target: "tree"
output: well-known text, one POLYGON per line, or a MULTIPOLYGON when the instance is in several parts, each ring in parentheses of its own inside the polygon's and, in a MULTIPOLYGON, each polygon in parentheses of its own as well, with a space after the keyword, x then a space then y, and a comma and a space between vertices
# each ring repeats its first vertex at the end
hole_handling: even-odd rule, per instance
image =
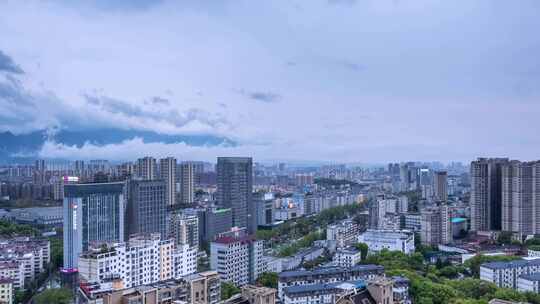
POLYGON ((520 259, 519 257, 511 256, 493 256, 477 255, 467 260, 464 265, 468 268, 469 268, 471 273, 475 278, 479 278, 480 270, 480 265, 487 262, 502 261, 510 261, 518 259, 520 259))
POLYGON ((266 272, 261 274, 257 280, 257 283, 265 287, 267 287, 277 289, 278 285, 278 274, 274 272, 266 272))
POLYGON ((367 257, 368 252, 369 248, 367 244, 360 242, 355 245, 356 249, 358 249, 361 253, 361 260, 365 260, 367 257))
POLYGON ((64 288, 57 288, 53 289, 46 289, 45 291, 34 297, 34 304, 47 304, 51 303, 62 304, 70 304, 72 300, 73 296, 71 290, 64 288))
POLYGON ((228 282, 222 282, 221 285, 221 300, 226 300, 232 297, 233 295, 238 294, 242 291, 232 283, 228 282))

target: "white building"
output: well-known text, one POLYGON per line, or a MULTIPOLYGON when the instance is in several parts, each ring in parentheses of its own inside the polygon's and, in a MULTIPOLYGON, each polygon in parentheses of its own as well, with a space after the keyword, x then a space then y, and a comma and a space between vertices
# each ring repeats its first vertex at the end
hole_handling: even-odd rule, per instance
POLYGON ((79 275, 84 281, 94 283, 102 283, 104 279, 118 278, 122 280, 124 288, 128 288, 150 284, 179 277, 196 272, 196 250, 192 249, 187 245, 174 249, 174 240, 161 240, 159 234, 153 234, 149 236, 139 236, 131 238, 128 243, 117 243, 94 248, 87 252, 80 255, 79 260, 79 275), (176 262, 181 259, 181 263, 176 262))
POLYGON ((351 267, 357 264, 361 261, 361 252, 358 250, 354 248, 350 247, 350 248, 339 248, 333 258, 333 260, 336 264, 337 266, 344 267, 351 267))
POLYGON ((283 289, 283 304, 334 304, 341 296, 350 292, 354 292, 366 289, 366 285, 364 281, 360 280, 360 281, 339 282, 331 283, 327 283, 288 287, 283 289))
POLYGON ((266 261, 263 256, 263 242, 255 239, 253 236, 247 234, 245 229, 234 229, 227 233, 222 234, 211 243, 211 256, 210 264, 212 270, 216 270, 219 274, 221 280, 230 282, 238 286, 242 286, 255 281, 261 274, 267 270, 266 261))
MULTIPOLYGON (((518 260, 506 262, 495 262, 485 263, 480 266, 480 279, 486 281, 494 283, 499 287, 509 288, 514 289, 518 289, 518 278, 523 275, 528 275, 540 272, 540 259, 535 259, 531 260, 518 260)), ((525 288, 527 282, 523 282, 522 288, 525 288)))
POLYGON ((177 278, 191 274, 196 273, 197 269, 197 248, 191 247, 185 243, 185 245, 177 245, 173 252, 173 274, 174 278, 177 278))
POLYGON ((522 276, 518 277, 517 286, 517 290, 521 292, 529 292, 540 293, 540 287, 539 289, 540 279, 540 273, 534 273, 532 274, 520 275, 522 276))
POLYGON ((357 224, 352 220, 348 219, 336 224, 330 225, 327 228, 327 240, 332 241, 336 241, 337 247, 346 247, 355 243, 357 237, 360 230, 357 224))
POLYGON ((414 235, 412 232, 404 230, 372 230, 370 229, 363 233, 358 237, 358 242, 364 243, 368 245, 370 252, 377 252, 383 249, 387 249, 391 251, 400 251, 406 254, 413 253, 415 249, 414 242, 414 235))

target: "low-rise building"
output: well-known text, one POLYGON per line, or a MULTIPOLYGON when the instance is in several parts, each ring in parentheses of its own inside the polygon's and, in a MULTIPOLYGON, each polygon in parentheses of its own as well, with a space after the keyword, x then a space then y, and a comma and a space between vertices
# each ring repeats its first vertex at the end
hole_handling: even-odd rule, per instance
POLYGON ((371 279, 384 274, 384 267, 377 265, 357 265, 352 267, 333 267, 317 268, 313 270, 286 271, 279 274, 278 279, 278 297, 282 300, 284 288, 295 286, 302 286, 306 285, 348 281, 365 280, 371 279))
POLYGON ((341 267, 351 267, 357 264, 361 261, 361 251, 353 247, 350 247, 346 248, 339 248, 333 258, 333 260, 336 264, 337 265, 341 267))
MULTIPOLYGON (((22 237, 6 240, 0 240, 0 261, 12 261, 22 264, 22 273, 25 282, 29 282, 35 279, 37 275, 46 271, 47 266, 50 262, 50 243, 48 240, 34 239, 27 237, 22 237)), ((13 279, 15 286, 19 287, 18 279, 14 277, 8 276, 13 279)))
POLYGON ((283 298, 282 300, 284 304, 334 304, 342 296, 350 292, 355 292, 366 288, 366 284, 361 280, 357 281, 336 282, 330 283, 322 283, 306 285, 292 286, 283 289, 283 298))
POLYGON ((399 251, 408 254, 413 253, 415 249, 414 240, 414 233, 404 230, 372 230, 370 229, 358 236, 358 242, 361 242, 367 244, 370 252, 377 252, 381 250, 386 249, 392 251, 399 251))
POLYGON ((532 260, 518 260, 506 262, 495 262, 485 263, 480 266, 480 279, 486 281, 493 283, 500 287, 515 289, 518 289, 518 278, 523 275, 528 275, 540 272, 540 259, 534 259, 532 260))
POLYGON ((248 300, 250 304, 272 304, 276 303, 276 296, 277 290, 272 288, 263 287, 259 287, 252 285, 246 285, 241 288, 241 292, 242 296, 248 300))
POLYGON ((84 304, 121 304, 142 303, 165 304, 177 303, 194 304, 215 304, 219 303, 220 297, 220 282, 218 273, 210 271, 189 275, 176 280, 170 280, 129 288, 125 288, 114 279, 98 283, 81 283, 80 287, 77 294, 77 303, 84 304))
POLYGON ((517 290, 521 292, 529 292, 540 293, 539 282, 540 284, 540 273, 531 273, 533 274, 528 274, 522 275, 518 277, 517 286, 517 290))

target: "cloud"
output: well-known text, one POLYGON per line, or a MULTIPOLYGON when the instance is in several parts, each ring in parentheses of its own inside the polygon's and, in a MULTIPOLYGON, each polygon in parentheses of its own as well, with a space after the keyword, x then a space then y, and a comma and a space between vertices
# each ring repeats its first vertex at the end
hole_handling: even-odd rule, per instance
POLYGON ((166 106, 170 105, 170 101, 167 99, 157 96, 152 98, 148 101, 145 101, 145 104, 149 104, 157 106, 162 105, 166 105, 166 106))
POLYGON ((239 93, 244 96, 253 100, 267 103, 271 103, 276 102, 282 99, 281 95, 278 94, 273 92, 267 91, 268 92, 260 91, 246 91, 242 89, 243 90, 238 90, 239 93))
POLYGON ((327 0, 328 4, 335 5, 352 5, 356 3, 358 1, 356 0, 327 0))
POLYGON ((357 72, 365 70, 365 66, 360 64, 354 63, 355 62, 342 61, 344 62, 340 62, 340 65, 345 68, 355 72, 357 72))
POLYGON ((16 74, 22 74, 24 73, 22 69, 13 61, 11 57, 10 57, 1 50, 0 51, 0 72, 4 71, 5 72, 16 74))

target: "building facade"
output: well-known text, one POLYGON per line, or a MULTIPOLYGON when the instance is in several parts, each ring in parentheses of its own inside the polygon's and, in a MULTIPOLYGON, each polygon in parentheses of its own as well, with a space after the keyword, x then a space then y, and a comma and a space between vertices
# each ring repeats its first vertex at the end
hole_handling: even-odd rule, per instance
POLYGON ((166 210, 167 212, 166 197, 167 189, 165 181, 159 180, 133 180, 129 182, 129 198, 126 210, 126 234, 125 239, 128 239, 130 235, 137 234, 159 233, 163 239, 166 235, 166 210))
POLYGON ((368 230, 358 236, 358 242, 361 242, 367 244, 370 252, 377 252, 386 249, 392 251, 399 251, 403 253, 408 254, 414 253, 415 248, 414 241, 414 233, 409 231, 383 230, 368 230))
POLYGON ((81 184, 65 186, 63 207, 64 213, 63 233, 64 245, 64 271, 76 271, 78 267, 78 258, 81 253, 88 250, 90 244, 94 242, 122 242, 124 239, 124 212, 125 208, 124 193, 124 183, 81 184))
POLYGON ((165 196, 166 204, 170 206, 176 204, 176 175, 177 163, 176 159, 172 157, 167 157, 169 158, 160 159, 160 168, 159 173, 160 179, 164 181, 165 185, 165 196))
POLYGON ((242 286, 255 281, 259 275, 266 271, 265 260, 263 257, 263 242, 257 240, 251 235, 247 234, 245 230, 234 230, 228 233, 224 233, 215 240, 211 242, 211 248, 210 261, 211 269, 216 270, 219 274, 222 281, 230 282, 238 286, 242 286))
POLYGON ((219 205, 225 208, 231 208, 232 212, 232 225, 239 228, 246 227, 250 233, 254 233, 254 222, 255 224, 254 208, 252 200, 253 180, 252 159, 245 157, 218 157, 217 164, 217 189, 216 198, 219 205))
POLYGON ((478 160, 471 162, 470 170, 471 182, 471 195, 470 199, 471 213, 471 231, 480 231, 501 230, 502 212, 502 166, 510 161, 506 158, 494 158, 490 159, 484 158, 479 158, 478 160))

